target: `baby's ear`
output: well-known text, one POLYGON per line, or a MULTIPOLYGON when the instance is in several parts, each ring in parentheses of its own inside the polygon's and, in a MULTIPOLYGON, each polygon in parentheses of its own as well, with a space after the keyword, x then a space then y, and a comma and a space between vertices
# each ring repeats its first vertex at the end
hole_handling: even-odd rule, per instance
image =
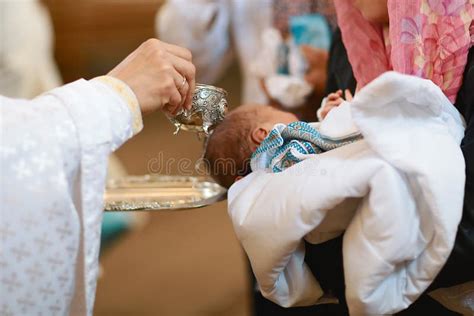
POLYGON ((269 132, 269 131, 262 127, 256 127, 252 132, 250 136, 252 141, 255 145, 260 145, 262 141, 266 138, 269 132))

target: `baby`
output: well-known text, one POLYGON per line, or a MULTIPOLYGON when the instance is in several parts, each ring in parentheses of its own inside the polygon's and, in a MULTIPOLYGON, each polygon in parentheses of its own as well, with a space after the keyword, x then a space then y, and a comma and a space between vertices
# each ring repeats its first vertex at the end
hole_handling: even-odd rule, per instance
POLYGON ((208 140, 204 158, 208 165, 209 173, 217 183, 228 188, 236 181, 256 169, 265 169, 274 172, 279 172, 305 159, 310 155, 317 154, 348 144, 360 139, 360 134, 335 141, 322 136, 317 129, 317 123, 307 123, 298 121, 297 117, 290 113, 278 110, 269 106, 255 105, 242 105, 227 115, 223 122, 217 126, 208 140))
POLYGON ((288 124, 298 121, 297 117, 290 113, 281 111, 269 106, 257 105, 243 105, 227 114, 226 118, 213 131, 207 142, 204 158, 207 162, 209 171, 214 180, 221 185, 228 188, 237 180, 245 176, 251 172, 250 163, 250 159, 253 153, 268 135, 272 129, 277 123, 288 124))

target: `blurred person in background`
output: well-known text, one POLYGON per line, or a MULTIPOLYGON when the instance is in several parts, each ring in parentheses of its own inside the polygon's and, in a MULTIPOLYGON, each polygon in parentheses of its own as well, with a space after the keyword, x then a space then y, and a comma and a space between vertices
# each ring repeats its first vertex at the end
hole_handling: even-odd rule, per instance
POLYGON ((190 109, 195 83, 195 70, 190 52, 186 49, 153 39, 145 42, 107 75, 88 80, 81 79, 72 83, 49 91, 31 100, 4 97, 0 95, 0 220, 0 315, 92 315, 98 271, 98 256, 100 244, 100 228, 103 212, 103 195, 109 154, 120 146, 143 128, 142 115, 162 109, 171 115, 184 108, 190 109))
POLYGON ((47 10, 38 0, 24 0, 20 1, 0 1, 0 8, 0 62, 0 94, 5 96, 19 98, 32 98, 46 91, 61 85, 61 77, 54 61, 53 50, 53 27, 47 10))
POLYGON ((198 81, 211 84, 217 81, 222 74, 227 70, 234 60, 238 60, 243 79, 242 96, 242 103, 272 104, 280 108, 292 111, 307 119, 315 119, 315 111, 319 104, 325 91, 327 59, 332 28, 335 24, 334 9, 330 0, 246 0, 242 1, 222 0, 199 0, 190 2, 185 0, 168 0, 163 5, 156 16, 156 25, 158 37, 166 41, 187 47, 192 51, 198 72, 198 81), (289 53, 292 47, 288 40, 291 35, 296 38, 296 54, 289 53), (290 79, 274 78, 272 71, 277 75, 292 75, 290 79), (291 22, 295 17, 301 17, 300 21, 291 22), (309 118, 306 111, 300 109, 309 107, 309 118), (300 37, 301 27, 305 28, 304 34, 300 37), (299 27, 297 35, 292 31, 299 27), (285 91, 284 95, 279 95, 278 91, 285 91), (265 80, 271 76, 273 81, 265 80), (287 60, 282 61, 283 54, 287 60))

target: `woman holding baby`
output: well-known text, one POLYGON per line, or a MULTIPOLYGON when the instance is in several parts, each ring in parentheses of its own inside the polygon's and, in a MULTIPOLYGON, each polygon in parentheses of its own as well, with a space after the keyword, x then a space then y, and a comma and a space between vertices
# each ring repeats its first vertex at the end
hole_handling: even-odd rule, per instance
MULTIPOLYGON (((384 72, 391 70, 431 80, 439 87, 465 118, 467 127, 465 137, 461 144, 466 164, 466 180, 463 215, 453 251, 445 266, 428 291, 441 287, 447 287, 474 279, 472 268, 474 261, 474 126, 472 118, 474 107, 474 52, 472 47, 474 42, 474 3, 470 0, 335 0, 336 9, 340 33, 336 32, 335 39, 330 54, 327 92, 331 92, 326 103, 319 111, 320 117, 324 117, 330 110, 342 102, 342 91, 346 89, 356 92, 384 72)), ((439 313, 443 308, 426 295, 422 295, 418 301, 400 315, 418 315, 426 312, 439 313)), ((340 243, 330 246, 320 247, 314 251, 332 252, 334 258, 340 257, 340 243)), ((335 276, 327 282, 340 283, 340 276, 335 276)), ((328 268, 326 272, 335 275, 335 271, 328 268)), ((443 314, 451 313, 444 309, 443 314)))
MULTIPOLYGON (((474 198, 474 124, 471 118, 474 107, 474 95, 470 88, 474 87, 474 53, 472 47, 474 40, 474 12, 472 0, 334 0, 339 28, 334 34, 327 68, 328 72, 326 86, 327 100, 318 112, 318 117, 322 119, 345 99, 351 98, 354 93, 383 73, 390 70, 431 80, 439 87, 465 118, 467 127, 465 137, 461 145, 466 163, 466 183, 463 215, 454 249, 447 263, 430 289, 454 285, 474 279, 474 198)), ((313 272, 321 282, 323 287, 338 295, 340 303, 344 304, 344 284, 342 266, 341 237, 318 246, 307 245, 307 263, 311 266, 311 257, 326 256, 328 265, 314 267, 313 272)), ((449 315, 448 311, 424 294, 412 307, 401 313, 405 315, 429 312, 438 313, 443 309, 443 315, 449 315)), ((272 315, 320 314, 322 309, 310 308, 283 309, 266 307, 265 312, 271 311, 272 315)), ((321 79, 320 72, 326 67, 306 56, 309 61, 309 69, 306 75, 319 74, 316 78, 321 79)), ((262 32, 262 25, 238 24, 236 35, 240 31, 250 34, 249 29, 256 32, 262 32)), ((254 91, 260 87, 257 80, 247 81, 245 92, 254 91)), ((245 93, 245 101, 261 102, 263 98, 262 91, 258 90, 258 98, 249 99, 250 93, 245 93)), ((219 21, 219 15, 207 14, 212 18, 206 26, 211 26, 219 21)), ((247 48, 242 55, 253 57, 259 52, 247 48)), ((243 64, 245 78, 251 73, 247 68, 250 64, 247 59, 243 64)), ((314 90, 321 90, 320 82, 313 81, 314 90)), ((266 13, 265 18, 254 19, 260 21, 270 21, 266 13)), ((325 60, 326 56, 320 56, 318 61, 325 60)), ((327 310, 325 314, 338 312, 327 310)), ((245 43, 251 42, 246 35, 245 43)), ((211 58, 212 52, 205 51, 211 58)), ((234 2, 240 5, 246 2, 234 2)), ((215 51, 228 52, 225 49, 215 51)), ((297 3, 305 1, 293 1, 297 3)))
MULTIPOLYGON (((472 47, 474 43, 474 9, 472 0, 335 0, 339 29, 335 33, 328 63, 327 101, 318 112, 318 116, 322 119, 336 106, 383 73, 392 70, 430 80, 438 86, 464 117, 467 126, 464 139, 461 144, 466 164, 466 178, 463 214, 453 250, 446 264, 427 292, 442 287, 448 287, 474 280, 474 188, 474 126, 472 115, 474 108, 474 52, 472 47)), ((319 245, 306 244, 306 262, 325 290, 337 294, 341 306, 344 306, 344 286, 342 260, 342 238, 338 238, 319 245), (324 263, 316 259, 325 257, 324 263), (317 264, 311 265, 312 258, 317 264)), ((439 314, 448 315, 452 313, 424 293, 413 305, 399 314, 406 315, 439 314)), ((287 309, 275 308, 273 315, 291 315, 320 314, 316 307, 287 309)), ((331 314, 346 314, 347 310, 331 311, 331 314)))

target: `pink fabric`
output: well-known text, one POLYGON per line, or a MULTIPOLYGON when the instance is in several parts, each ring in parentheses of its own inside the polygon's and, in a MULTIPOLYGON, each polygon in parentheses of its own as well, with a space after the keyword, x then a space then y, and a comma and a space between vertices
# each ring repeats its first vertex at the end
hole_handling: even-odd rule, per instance
POLYGON ((460 87, 469 49, 474 44, 474 0, 388 0, 389 23, 388 34, 384 36, 384 32, 382 26, 372 24, 367 21, 353 4, 353 0, 335 0, 338 21, 342 34, 342 38, 359 87, 362 87, 384 72, 391 70, 432 80, 438 86, 453 103, 460 87))

